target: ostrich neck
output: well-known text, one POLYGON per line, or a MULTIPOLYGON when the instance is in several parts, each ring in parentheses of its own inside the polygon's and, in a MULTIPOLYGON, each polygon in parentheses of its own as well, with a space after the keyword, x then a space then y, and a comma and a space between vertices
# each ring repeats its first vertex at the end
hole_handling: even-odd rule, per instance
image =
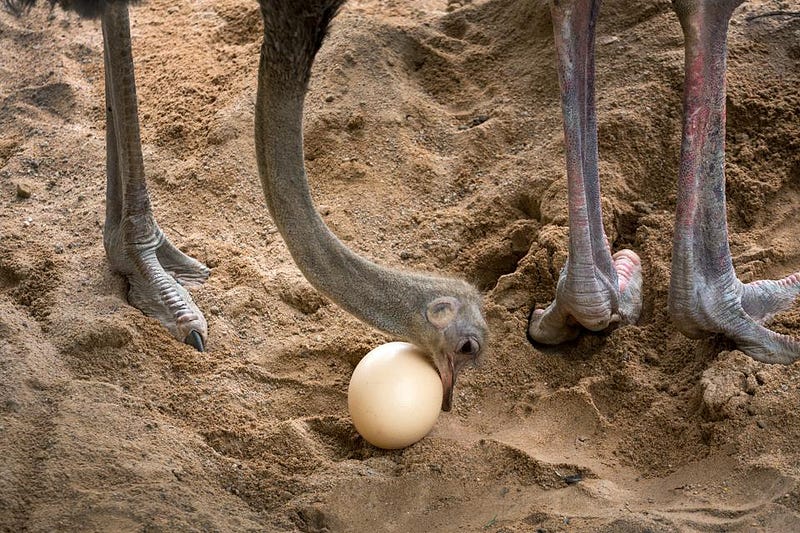
POLYGON ((255 137, 258 167, 268 208, 295 262, 312 285, 350 313, 379 329, 408 338, 412 323, 424 309, 424 285, 436 280, 385 269, 360 257, 348 249, 327 227, 313 205, 304 168, 302 127, 304 95, 304 87, 295 87, 283 77, 269 72, 262 54, 256 105, 255 137))

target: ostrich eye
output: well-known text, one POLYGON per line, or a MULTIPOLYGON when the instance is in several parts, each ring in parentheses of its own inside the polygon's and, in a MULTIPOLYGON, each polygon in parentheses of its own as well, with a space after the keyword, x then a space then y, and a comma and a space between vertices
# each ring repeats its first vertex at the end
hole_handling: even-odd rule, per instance
POLYGON ((476 355, 480 349, 479 344, 474 340, 470 338, 462 340, 458 348, 458 353, 466 355, 476 355))

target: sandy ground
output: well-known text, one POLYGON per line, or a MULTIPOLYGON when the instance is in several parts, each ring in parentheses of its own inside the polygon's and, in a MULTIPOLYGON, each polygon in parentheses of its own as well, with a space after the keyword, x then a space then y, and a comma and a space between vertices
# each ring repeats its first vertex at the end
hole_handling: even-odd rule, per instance
MULTIPOLYGON (((688 340, 671 326, 666 310, 681 119, 683 56, 680 27, 667 0, 606 1, 597 30, 598 112, 605 218, 613 246, 636 249, 644 261, 645 307, 640 323, 542 351, 529 346, 523 335, 528 308, 550 302, 566 248, 566 188, 560 113, 549 10, 541 0, 487 0, 448 6, 445 0, 353 0, 337 19, 315 67, 306 109, 306 161, 315 200, 331 228, 353 249, 383 264, 463 276, 484 290, 493 343, 480 368, 462 374, 452 413, 444 413, 430 436, 406 450, 387 452, 369 446, 354 431, 346 411, 346 389, 353 367, 370 348, 390 339, 360 323, 317 294, 299 274, 265 208, 255 165, 252 126, 261 22, 253 0, 152 0, 131 11, 145 157, 156 217, 173 242, 214 269, 208 282, 192 293, 210 321, 209 351, 197 353, 125 303, 126 284, 108 270, 102 246, 105 177, 102 44, 98 23, 41 7, 23 19, 0 15, 0 531, 493 531, 798 531, 800 525, 800 366, 769 366, 751 361, 723 339, 688 340)), ((780 277, 800 269, 800 18, 746 18, 750 15, 798 7, 795 2, 768 1, 748 3, 735 12, 730 38, 727 170, 732 249, 740 278, 780 277)), ((774 329, 800 336, 800 308, 776 317, 774 329)))

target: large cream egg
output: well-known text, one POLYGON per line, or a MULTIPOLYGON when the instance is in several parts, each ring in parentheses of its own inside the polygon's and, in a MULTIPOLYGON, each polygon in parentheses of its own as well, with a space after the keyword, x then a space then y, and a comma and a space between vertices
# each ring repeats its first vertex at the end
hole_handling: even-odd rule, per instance
POLYGON ((429 359, 419 348, 407 342, 391 342, 377 347, 364 356, 355 368, 350 381, 348 392, 348 406, 354 426, 363 438, 375 446, 386 449, 397 449, 406 447, 422 439, 433 428, 442 407, 443 387, 437 371, 429 359))

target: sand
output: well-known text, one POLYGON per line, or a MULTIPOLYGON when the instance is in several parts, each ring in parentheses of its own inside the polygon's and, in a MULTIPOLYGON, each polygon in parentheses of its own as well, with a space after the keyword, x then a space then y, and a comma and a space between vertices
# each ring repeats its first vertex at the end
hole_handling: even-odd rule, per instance
MULTIPOLYGON (((102 39, 98 23, 41 6, 22 19, 0 14, 0 531, 353 531, 410 532, 489 531, 798 531, 800 524, 800 366, 771 366, 754 362, 721 337, 692 341, 676 331, 666 313, 680 137, 683 54, 681 30, 668 0, 606 1, 597 28, 597 88, 602 188, 607 231, 615 249, 631 247, 644 262, 644 312, 639 323, 544 350, 531 347, 523 335, 529 306, 549 303, 566 253, 566 188, 560 110, 549 13, 544 1, 352 0, 336 21, 316 63, 306 108, 306 163, 315 200, 328 225, 354 250, 385 265, 463 276, 484 291, 492 347, 479 367, 465 371, 457 384, 454 411, 442 414, 431 435, 407 449, 388 452, 369 446, 353 429, 346 408, 346 387, 355 364, 370 348, 392 339, 355 320, 310 287, 294 265, 265 207, 255 166, 253 116, 261 21, 252 0, 152 0, 131 10, 146 168, 157 221, 177 245, 214 269, 207 283, 192 293, 210 322, 208 352, 196 353, 125 302, 126 283, 108 270, 102 245, 105 175, 102 39)), ((793 1, 753 1, 736 10, 730 35, 727 165, 731 246, 737 271, 743 282, 800 271, 800 18, 748 16, 797 7, 793 1)), ((774 329, 800 337, 800 306, 775 318, 774 329)))

